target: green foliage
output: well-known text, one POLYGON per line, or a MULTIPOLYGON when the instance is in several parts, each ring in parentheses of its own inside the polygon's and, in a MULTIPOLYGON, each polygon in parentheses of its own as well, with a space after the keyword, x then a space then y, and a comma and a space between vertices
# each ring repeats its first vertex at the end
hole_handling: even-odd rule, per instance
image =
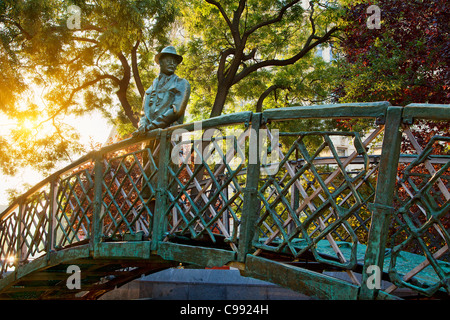
POLYGON ((98 1, 71 1, 45 0, 11 1, 0 1, 0 66, 4 76, 0 80, 0 112, 16 126, 8 132, 3 133, 1 149, 6 151, 1 156, 3 173, 12 173, 10 164, 14 162, 16 168, 23 166, 32 166, 41 171, 51 170, 60 161, 71 160, 74 155, 87 152, 79 142, 79 132, 66 124, 66 117, 87 115, 97 110, 118 127, 120 133, 127 134, 135 130, 141 110, 142 100, 141 95, 156 73, 153 60, 154 52, 168 43, 167 32, 175 17, 175 10, 171 1, 148 0, 98 1), (73 4, 79 8, 80 29, 69 27, 68 20, 78 17, 76 12, 69 10, 73 4))
POLYGON ((182 44, 186 62, 181 66, 180 71, 190 82, 193 87, 189 111, 194 119, 245 110, 258 111, 256 107, 258 99, 268 88, 277 87, 267 93, 267 98, 264 102, 264 108, 323 102, 329 100, 329 87, 333 73, 328 69, 334 67, 316 55, 318 48, 332 42, 333 38, 325 33, 335 34, 342 8, 335 2, 331 1, 325 5, 312 1, 311 6, 301 1, 293 1, 294 5, 281 1, 228 1, 222 2, 193 0, 180 4, 187 41, 182 44), (271 21, 281 16, 278 22, 271 21))
POLYGON ((0 66, 5 76, 0 79, 0 112, 15 125, 14 129, 2 134, 0 148, 3 152, 0 157, 3 173, 12 173, 22 166, 32 166, 41 171, 50 172, 59 162, 69 160, 88 150, 79 141, 79 132, 64 121, 69 116, 83 116, 97 110, 113 124, 121 136, 134 132, 141 112, 143 92, 157 75, 158 69, 154 62, 154 54, 168 44, 174 45, 185 58, 177 73, 191 82, 192 92, 185 121, 201 120, 209 117, 220 93, 225 93, 222 114, 248 110, 255 111, 272 108, 329 101, 335 66, 316 55, 318 50, 334 44, 335 38, 328 36, 321 42, 314 42, 332 29, 340 24, 339 16, 343 13, 338 1, 330 1, 325 5, 316 1, 294 1, 292 5, 283 1, 224 1, 218 6, 212 1, 189 0, 183 1, 164 0, 74 1, 42 0, 16 1, 0 1, 0 66), (74 13, 68 10, 72 4, 80 8, 80 29, 70 29, 67 23, 74 13), (219 80, 233 74, 232 81, 225 84, 219 80), (225 16, 235 20, 232 29, 226 20, 225 16), (279 15, 281 19, 275 23, 268 23, 279 15), (258 63, 276 60, 262 67, 258 63), (303 48, 305 53, 296 59, 303 48))

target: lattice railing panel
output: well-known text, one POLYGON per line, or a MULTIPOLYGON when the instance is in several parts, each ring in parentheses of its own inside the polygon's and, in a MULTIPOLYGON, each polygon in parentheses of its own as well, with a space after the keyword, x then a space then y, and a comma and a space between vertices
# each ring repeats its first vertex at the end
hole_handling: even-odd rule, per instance
POLYGON ((125 234, 135 235, 139 232, 147 237, 151 235, 152 220, 154 208, 152 204, 156 194, 156 177, 158 169, 157 162, 159 143, 153 151, 149 148, 132 152, 109 159, 104 161, 105 168, 103 178, 103 195, 102 199, 103 203, 102 210, 103 234, 106 238, 118 237, 123 238, 125 234))
POLYGON ((60 248, 78 242, 90 239, 91 235, 93 212, 94 190, 94 184, 93 167, 82 169, 59 181, 58 188, 56 194, 56 211, 54 220, 55 248, 60 248))
POLYGON ((248 135, 248 131, 239 135, 225 136, 220 135, 213 137, 209 140, 189 140, 180 142, 176 147, 180 149, 179 156, 179 164, 169 166, 170 180, 168 188, 168 193, 170 204, 169 209, 166 213, 169 224, 169 234, 189 235, 191 239, 198 239, 207 235, 214 243, 219 236, 229 243, 233 250, 238 251, 236 246, 238 235, 243 203, 243 186, 246 177, 240 175, 245 167, 245 154, 243 148, 243 142, 248 135))
POLYGON ((434 136, 423 150, 417 142, 408 127, 404 127, 407 139, 413 146, 418 157, 408 164, 400 164, 399 169, 399 175, 397 179, 397 189, 395 201, 395 211, 388 244, 391 249, 390 275, 395 284, 387 291, 392 292, 397 286, 408 287, 427 295, 431 295, 441 288, 450 293, 450 255, 449 251, 450 237, 449 229, 450 223, 450 160, 441 156, 433 156, 436 146, 449 146, 450 141, 449 137, 434 136), (409 252, 415 254, 414 259, 408 257, 409 252), (398 271, 399 266, 403 271, 401 275, 398 271))
POLYGON ((18 256, 17 251, 17 244, 18 234, 17 230, 18 226, 18 209, 12 213, 6 218, 0 221, 0 277, 6 272, 11 270, 15 265, 18 256))
POLYGON ((46 252, 47 247, 49 218, 51 213, 50 210, 50 196, 48 190, 43 190, 28 198, 23 205, 21 224, 20 229, 21 231, 19 248, 21 248, 21 261, 26 261, 29 259, 36 258, 46 252))
POLYGON ((318 261, 349 269, 353 268, 357 261, 356 251, 357 243, 366 242, 370 223, 370 212, 368 206, 373 201, 375 193, 375 182, 378 165, 370 162, 366 149, 369 144, 382 130, 378 128, 363 142, 358 133, 317 132, 291 133, 287 135, 297 137, 289 150, 284 154, 279 148, 279 156, 278 172, 267 177, 260 186, 258 194, 262 202, 262 208, 258 222, 257 222, 261 238, 266 240, 254 243, 258 254, 263 250, 289 253, 297 257, 310 250, 318 261), (333 136, 352 138, 356 153, 341 159, 331 138, 333 136), (317 250, 317 243, 327 239, 334 251, 334 255, 326 257, 317 250), (324 149, 330 150, 334 161, 326 166, 315 163, 324 149), (318 149, 310 150, 305 142, 306 137, 321 137, 322 143, 318 149), (344 256, 339 249, 340 241, 351 247, 350 256, 344 256), (357 156, 362 160, 362 165, 350 165, 357 156))

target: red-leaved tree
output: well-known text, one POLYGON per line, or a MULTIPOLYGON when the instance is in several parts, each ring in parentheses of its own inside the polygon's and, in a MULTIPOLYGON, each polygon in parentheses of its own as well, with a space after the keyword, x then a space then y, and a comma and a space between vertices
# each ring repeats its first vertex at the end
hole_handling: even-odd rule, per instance
MULTIPOLYGON (((450 104, 450 26, 448 15, 450 4, 447 0, 381 0, 367 2, 349 7, 345 16, 346 24, 340 44, 341 54, 338 61, 342 78, 335 92, 338 102, 389 101, 392 105, 403 106, 413 103, 450 104), (370 5, 378 5, 380 16, 380 28, 373 28, 369 20, 374 13, 367 10, 370 5)), ((427 121, 418 119, 407 129, 413 134, 405 134, 402 142, 401 153, 417 154, 436 138, 431 154, 436 155, 450 155, 450 146, 447 140, 437 137, 442 136, 450 136, 448 121, 427 121)), ((411 194, 416 192, 414 188, 422 189, 433 174, 423 163, 408 170, 408 164, 402 164, 397 167, 400 181, 397 187, 396 207, 402 206, 410 200, 411 194)), ((448 201, 443 194, 448 186, 449 169, 439 179, 445 184, 439 187, 437 182, 429 192, 437 208, 442 208, 448 201)), ((406 214, 418 225, 422 225, 428 219, 423 214, 424 205, 418 199, 413 205, 407 208, 406 214)), ((431 228, 424 237, 429 249, 434 252, 445 245, 445 241, 435 229, 431 228)), ((396 226, 396 240, 391 232, 391 240, 394 245, 406 239, 407 235, 400 226, 396 226)), ((368 123, 341 120, 342 128, 351 130, 368 123)), ((422 249, 413 240, 406 249, 416 253, 422 253, 422 249)), ((439 219, 448 231, 450 218, 448 213, 439 219)), ((433 170, 438 171, 440 166, 433 163, 433 170)))

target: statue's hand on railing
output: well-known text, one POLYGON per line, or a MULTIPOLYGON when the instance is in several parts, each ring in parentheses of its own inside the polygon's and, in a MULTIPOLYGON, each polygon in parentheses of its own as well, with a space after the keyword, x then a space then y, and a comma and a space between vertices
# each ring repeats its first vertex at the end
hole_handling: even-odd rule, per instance
POLYGON ((146 131, 146 126, 142 125, 144 126, 139 126, 138 130, 134 131, 132 134, 133 137, 136 137, 143 136, 147 130, 146 131))
POLYGON ((153 122, 148 125, 144 125, 139 127, 138 130, 134 131, 132 134, 133 137, 137 137, 145 135, 145 133, 158 128, 157 124, 156 126, 153 122))

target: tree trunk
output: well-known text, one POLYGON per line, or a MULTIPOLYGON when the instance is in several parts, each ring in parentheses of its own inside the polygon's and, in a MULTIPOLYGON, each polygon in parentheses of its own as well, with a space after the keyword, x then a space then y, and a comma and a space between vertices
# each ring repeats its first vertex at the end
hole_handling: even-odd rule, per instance
POLYGON ((125 114, 135 128, 138 128, 139 122, 139 118, 137 114, 133 112, 132 107, 129 102, 126 96, 126 86, 124 89, 121 84, 120 88, 116 93, 118 98, 125 113, 125 114))
POLYGON ((222 84, 219 84, 217 92, 213 106, 210 116, 210 118, 216 117, 221 115, 222 112, 225 104, 226 99, 228 95, 231 85, 222 84))

